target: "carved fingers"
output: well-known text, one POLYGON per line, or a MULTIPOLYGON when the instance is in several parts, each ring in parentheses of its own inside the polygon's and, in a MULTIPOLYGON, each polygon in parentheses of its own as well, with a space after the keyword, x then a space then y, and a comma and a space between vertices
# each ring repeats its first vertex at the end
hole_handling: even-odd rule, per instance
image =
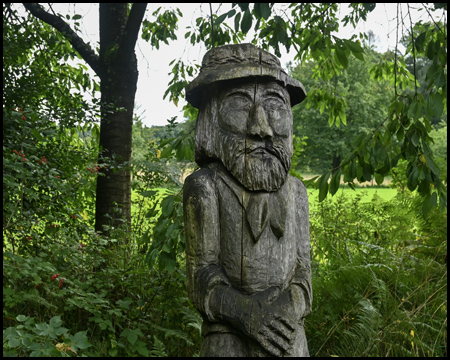
POLYGON ((295 328, 293 324, 288 319, 282 318, 277 319, 272 319, 259 330, 258 335, 262 337, 259 341, 261 345, 265 348, 267 352, 274 356, 280 356, 291 348, 293 340, 295 339, 295 328))
POLYGON ((271 288, 257 294, 251 296, 245 295, 228 286, 222 285, 218 285, 213 289, 210 299, 210 308, 218 320, 226 321, 260 344, 260 346, 273 356, 278 356, 282 355, 292 347, 296 335, 297 323, 291 296, 287 291, 281 293, 279 288, 271 288))
POLYGON ((272 356, 279 356, 288 351, 291 347, 296 335, 296 318, 294 308, 293 300, 289 291, 279 292, 271 292, 262 292, 260 295, 269 295, 264 302, 259 302, 262 313, 259 315, 263 318, 262 325, 258 331, 258 335, 262 337, 260 343, 272 356), (276 294, 275 298, 272 296, 276 294))

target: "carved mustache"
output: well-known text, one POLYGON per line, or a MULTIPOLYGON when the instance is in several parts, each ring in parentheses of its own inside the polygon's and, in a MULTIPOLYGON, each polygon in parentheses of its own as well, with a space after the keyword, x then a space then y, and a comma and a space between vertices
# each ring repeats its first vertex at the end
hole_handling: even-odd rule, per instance
POLYGON ((284 146, 275 142, 271 141, 263 141, 246 138, 244 136, 228 134, 220 128, 219 132, 220 136, 224 138, 224 143, 228 145, 232 150, 233 148, 232 152, 236 158, 247 155, 253 152, 257 151, 261 151, 266 152, 271 155, 277 158, 282 164, 286 171, 289 171, 290 167, 290 158, 284 146))
POLYGON ((260 151, 268 152, 276 156, 279 154, 275 151, 273 144, 269 144, 258 142, 250 142, 250 145, 247 141, 245 149, 246 153, 250 153, 260 151))
POLYGON ((255 152, 265 152, 270 154, 274 156, 281 161, 286 171, 289 171, 290 166, 289 162, 289 158, 284 146, 280 145, 274 144, 270 141, 271 142, 263 142, 259 141, 247 140, 244 147, 240 149, 239 154, 245 154, 243 153, 249 154, 255 152))
POLYGON ((259 150, 263 150, 275 155, 279 155, 279 152, 285 152, 283 146, 275 144, 271 141, 263 142, 265 141, 260 141, 248 140, 248 138, 245 142, 245 149, 247 153, 253 152, 259 150))

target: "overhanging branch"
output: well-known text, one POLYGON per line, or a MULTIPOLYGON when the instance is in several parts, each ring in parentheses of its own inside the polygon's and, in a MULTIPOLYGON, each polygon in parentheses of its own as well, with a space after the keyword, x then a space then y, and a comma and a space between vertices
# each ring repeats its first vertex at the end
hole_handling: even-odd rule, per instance
POLYGON ((57 30, 70 42, 72 46, 90 66, 101 79, 99 59, 98 55, 93 51, 91 47, 84 42, 70 27, 64 20, 57 16, 46 12, 38 3, 23 3, 24 6, 32 15, 53 27, 57 30))
POLYGON ((126 57, 133 51, 136 43, 139 31, 146 9, 147 3, 134 3, 131 9, 126 25, 124 33, 119 48, 121 53, 125 54, 126 57))

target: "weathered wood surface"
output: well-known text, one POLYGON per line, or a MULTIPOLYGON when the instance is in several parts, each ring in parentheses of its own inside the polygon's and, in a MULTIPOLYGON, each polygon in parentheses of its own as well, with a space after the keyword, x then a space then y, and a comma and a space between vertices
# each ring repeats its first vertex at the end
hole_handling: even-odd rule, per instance
POLYGON ((305 186, 297 179, 288 174, 292 155, 292 105, 303 100, 306 95, 302 85, 290 77, 282 70, 276 57, 249 44, 226 46, 212 50, 205 55, 200 75, 187 87, 188 101, 199 108, 196 137, 196 161, 203 167, 185 179, 184 200, 188 288, 190 298, 204 318, 202 333, 205 338, 201 350, 201 356, 309 356, 302 320, 311 310, 312 295, 311 288, 308 199, 305 186))

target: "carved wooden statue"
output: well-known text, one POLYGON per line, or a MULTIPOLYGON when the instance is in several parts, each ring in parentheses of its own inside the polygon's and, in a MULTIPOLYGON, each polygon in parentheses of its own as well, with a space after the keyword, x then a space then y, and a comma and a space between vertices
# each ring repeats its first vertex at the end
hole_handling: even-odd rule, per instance
POLYGON ((184 205, 186 240, 188 290, 190 298, 204 319, 202 331, 204 338, 200 356, 309 356, 302 319, 311 311, 312 294, 311 285, 308 200, 306 188, 300 180, 289 175, 293 150, 293 119, 291 107, 303 101, 306 95, 303 85, 285 73, 276 57, 250 44, 219 46, 207 52, 199 75, 186 89, 187 100, 199 110, 196 129, 195 158, 201 168, 186 179, 184 187, 184 205))

